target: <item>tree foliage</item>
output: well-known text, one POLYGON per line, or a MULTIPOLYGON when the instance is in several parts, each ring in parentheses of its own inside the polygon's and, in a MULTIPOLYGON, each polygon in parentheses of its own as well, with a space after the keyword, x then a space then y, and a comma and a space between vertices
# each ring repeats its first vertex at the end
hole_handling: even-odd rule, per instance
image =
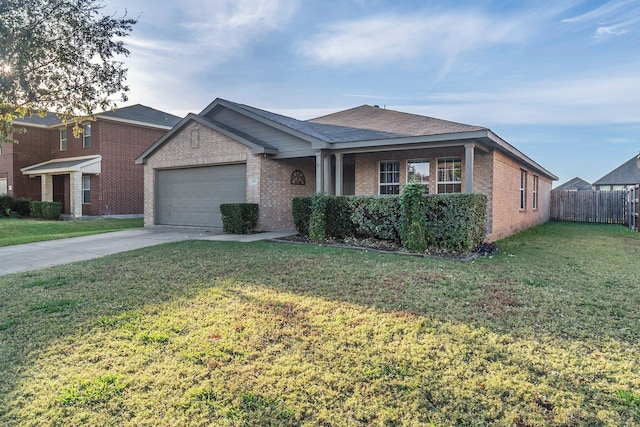
POLYGON ((79 122, 83 116, 89 116, 98 109, 105 110, 116 107, 112 96, 119 96, 121 101, 125 102, 128 88, 125 84, 126 70, 119 58, 128 56, 129 52, 122 40, 131 33, 136 20, 127 18, 126 11, 122 17, 103 15, 104 5, 98 0, 0 0, 0 143, 11 141, 11 133, 20 130, 13 128, 13 120, 36 114, 43 114, 47 111, 56 111, 62 120, 79 122))

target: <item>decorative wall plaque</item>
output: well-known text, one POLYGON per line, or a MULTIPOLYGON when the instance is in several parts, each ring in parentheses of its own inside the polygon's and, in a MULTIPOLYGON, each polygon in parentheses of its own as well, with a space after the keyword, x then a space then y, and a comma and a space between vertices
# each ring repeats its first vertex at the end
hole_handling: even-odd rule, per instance
POLYGON ((303 172, 299 170, 294 170, 291 175, 291 182, 290 180, 291 185, 304 185, 306 184, 305 177, 303 172))

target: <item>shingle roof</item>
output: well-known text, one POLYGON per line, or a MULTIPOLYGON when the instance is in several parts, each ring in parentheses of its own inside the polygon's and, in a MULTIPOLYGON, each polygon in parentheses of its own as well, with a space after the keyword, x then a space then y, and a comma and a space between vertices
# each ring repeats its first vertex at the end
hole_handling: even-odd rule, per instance
POLYGON ((419 136, 478 131, 488 129, 484 127, 465 124, 424 116, 407 113, 366 105, 308 120, 309 122, 343 126, 354 128, 382 130, 406 136, 419 136))
POLYGON ((598 180, 593 185, 615 185, 638 184, 640 183, 640 155, 637 155, 632 158, 598 180))
POLYGON ((172 127, 178 123, 181 119, 180 117, 164 112, 139 104, 120 108, 110 111, 100 113, 96 116, 107 117, 111 117, 121 119, 134 121, 156 125, 172 127))
POLYGON ((592 190, 592 185, 588 182, 578 177, 572 179, 561 185, 557 186, 554 190, 592 190))
POLYGON ((309 121, 303 121, 263 110, 246 105, 225 101, 231 104, 271 121, 326 142, 333 143, 369 140, 376 140, 405 137, 411 135, 390 132, 379 129, 374 129, 358 127, 351 127, 340 125, 317 123, 309 121))
POLYGON ((42 117, 37 114, 32 114, 31 116, 17 119, 13 121, 17 124, 30 124, 43 126, 47 126, 54 125, 60 123, 60 119, 57 117, 56 113, 51 112, 47 112, 46 116, 42 117))

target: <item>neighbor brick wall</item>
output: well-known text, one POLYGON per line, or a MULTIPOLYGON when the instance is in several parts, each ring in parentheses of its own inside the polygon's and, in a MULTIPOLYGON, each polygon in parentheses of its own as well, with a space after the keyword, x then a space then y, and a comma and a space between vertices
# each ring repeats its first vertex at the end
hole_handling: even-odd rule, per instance
POLYGON ((39 177, 31 178, 22 174, 21 169, 25 167, 30 166, 50 160, 51 156, 50 144, 54 134, 51 130, 31 127, 26 127, 26 133, 14 134, 14 138, 20 142, 10 147, 3 147, 3 158, 5 154, 4 150, 7 149, 7 156, 9 149, 13 151, 12 155, 13 169, 12 175, 13 194, 17 197, 24 197, 34 200, 40 200, 41 196, 41 186, 39 177))
POLYGON ((494 197, 492 205, 493 215, 493 225, 492 232, 488 237, 488 241, 495 241, 516 233, 531 226, 543 223, 550 219, 550 194, 552 183, 549 179, 537 174, 532 170, 524 167, 519 163, 495 151, 493 163, 493 179, 494 197), (520 173, 521 169, 527 170, 527 186, 526 190, 527 206, 525 210, 519 210, 520 192, 520 173), (534 175, 538 175, 539 179, 538 199, 539 203, 538 209, 532 209, 532 191, 534 175))
POLYGON ((99 121, 93 124, 92 137, 97 139, 102 157, 101 175, 92 177, 92 196, 91 205, 84 205, 82 214, 91 215, 143 214, 144 210, 144 166, 135 164, 135 159, 150 146, 167 132, 166 130, 106 121, 99 121))
MULTIPOLYGON (((250 148, 206 127, 196 123, 191 123, 175 135, 151 156, 144 167, 144 213, 145 227, 155 224, 154 210, 155 206, 155 170, 180 167, 199 166, 205 166, 219 164, 244 163, 258 161, 251 153, 250 148), (196 130, 199 134, 199 146, 192 146, 191 132, 196 130)), ((247 176, 247 186, 251 177, 247 176)), ((251 201, 248 193, 247 202, 251 201)))

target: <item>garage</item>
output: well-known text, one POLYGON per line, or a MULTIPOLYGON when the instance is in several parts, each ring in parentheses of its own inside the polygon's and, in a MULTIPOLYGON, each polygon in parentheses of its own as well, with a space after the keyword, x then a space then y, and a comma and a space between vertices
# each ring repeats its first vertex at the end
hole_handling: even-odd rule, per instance
POLYGON ((241 203, 246 201, 246 164, 233 164, 227 165, 161 170, 156 171, 156 224, 165 225, 212 227, 222 228, 222 221, 219 206, 225 203, 241 203))

